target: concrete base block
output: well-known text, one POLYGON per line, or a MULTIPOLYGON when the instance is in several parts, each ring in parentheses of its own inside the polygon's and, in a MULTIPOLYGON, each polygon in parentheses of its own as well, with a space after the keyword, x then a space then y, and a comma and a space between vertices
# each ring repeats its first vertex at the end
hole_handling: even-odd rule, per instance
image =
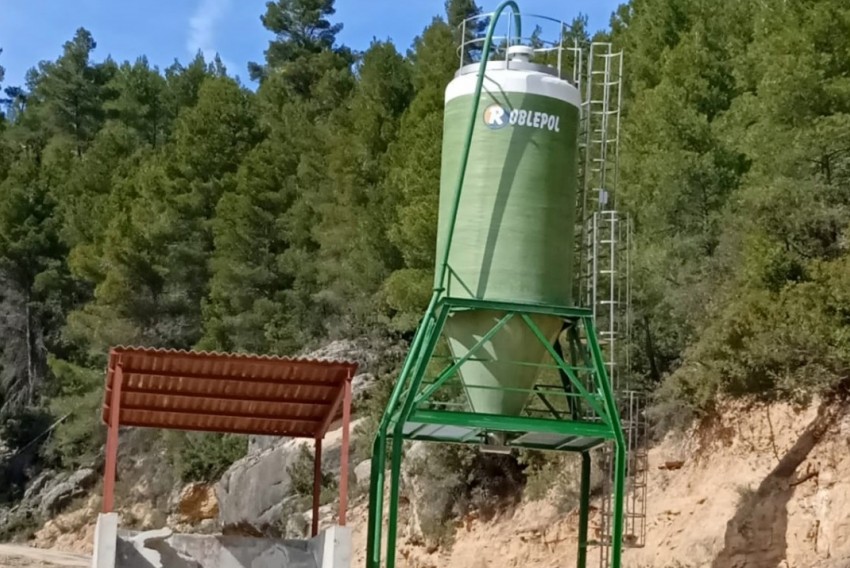
POLYGON ((347 527, 332 526, 319 534, 308 543, 313 552, 317 568, 349 568, 351 564, 352 551, 351 534, 351 529, 347 527))
POLYGON ((123 533, 118 535, 115 562, 112 568, 351 568, 351 530, 343 527, 331 527, 311 540, 289 540, 213 535, 192 535, 172 534, 167 530, 142 533, 123 533))
POLYGON ((93 549, 92 562, 92 568, 116 568, 116 552, 118 533, 118 517, 117 513, 99 514, 96 524, 93 549))

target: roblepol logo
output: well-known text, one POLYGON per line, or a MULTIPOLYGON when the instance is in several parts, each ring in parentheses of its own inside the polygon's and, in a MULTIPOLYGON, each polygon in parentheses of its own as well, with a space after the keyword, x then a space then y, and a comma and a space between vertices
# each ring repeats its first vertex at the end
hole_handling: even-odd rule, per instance
POLYGON ((500 129, 508 125, 509 121, 509 113, 507 113, 503 107, 497 104, 493 104, 485 108, 484 113, 484 123, 491 129, 500 129))
POLYGON ((560 133, 560 116, 539 111, 534 111, 523 109, 512 109, 509 111, 498 104, 493 104, 485 108, 483 117, 486 126, 493 130, 501 129, 509 125, 513 126, 528 127, 560 133))

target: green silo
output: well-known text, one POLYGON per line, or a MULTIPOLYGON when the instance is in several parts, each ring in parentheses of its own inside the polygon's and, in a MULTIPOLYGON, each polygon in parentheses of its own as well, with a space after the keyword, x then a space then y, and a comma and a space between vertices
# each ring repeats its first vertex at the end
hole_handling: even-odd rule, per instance
MULTIPOLYGON (((577 168, 577 133, 581 101, 578 89, 558 77, 555 69, 529 62, 530 48, 516 45, 510 49, 508 60, 488 63, 448 261, 445 293, 450 297, 571 307, 577 168)), ((538 370, 535 366, 510 364, 511 361, 541 362, 546 350, 520 318, 514 318, 483 348, 491 362, 468 361, 461 372, 464 385, 472 386, 532 389, 538 370)), ((463 67, 446 89, 446 96, 437 251, 442 251, 447 237, 455 189, 477 77, 478 65, 463 67)), ((454 358, 461 358, 504 315, 497 311, 472 311, 453 314, 446 324, 445 334, 454 358)), ((502 390, 466 388, 474 412, 517 416, 530 395, 502 390)), ((561 320, 554 316, 533 316, 545 336, 554 342, 561 327, 561 320)))

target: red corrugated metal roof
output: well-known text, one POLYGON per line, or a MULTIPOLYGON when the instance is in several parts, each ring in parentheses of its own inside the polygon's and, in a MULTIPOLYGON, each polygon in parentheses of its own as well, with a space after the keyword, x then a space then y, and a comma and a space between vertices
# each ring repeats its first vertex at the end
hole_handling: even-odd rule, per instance
POLYGON ((110 350, 103 417, 106 423, 109 419, 116 371, 120 365, 122 372, 119 425, 244 434, 304 437, 323 436, 329 425, 341 416, 345 382, 355 375, 357 364, 352 362, 238 354, 130 347, 117 347, 110 350))

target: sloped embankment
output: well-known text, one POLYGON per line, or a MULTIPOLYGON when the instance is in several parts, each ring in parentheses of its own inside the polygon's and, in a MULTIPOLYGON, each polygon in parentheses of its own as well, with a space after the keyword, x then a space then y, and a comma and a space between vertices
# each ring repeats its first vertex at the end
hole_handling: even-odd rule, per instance
MULTIPOLYGON (((850 565, 850 416, 845 405, 816 403, 798 410, 787 404, 750 404, 728 403, 717 417, 695 427, 684 436, 668 438, 650 452, 647 543, 644 548, 627 550, 623 564, 628 568, 657 567, 742 568, 746 567, 845 568, 850 565), (660 468, 667 462, 683 462, 679 469, 660 468)), ((399 547, 402 567, 435 568, 466 566, 470 568, 571 566, 575 562, 576 515, 560 516, 551 502, 525 503, 512 512, 485 524, 472 518, 458 523, 452 550, 430 551, 415 538, 403 539, 399 547)), ((366 511, 362 505, 354 510, 355 567, 364 566, 366 511)))
MULTIPOLYGON (((816 403, 798 410, 787 404, 750 404, 739 402, 726 404, 716 417, 694 427, 683 436, 668 438, 650 451, 647 545, 643 548, 626 550, 625 568, 752 568, 845 568, 850 565, 850 415, 846 405, 816 403), (681 462, 681 468, 662 467, 669 462, 681 462)), ((399 566, 406 568, 486 568, 507 567, 550 568, 575 565, 577 513, 562 515, 551 501, 523 502, 517 508, 484 523, 473 515, 457 522, 454 543, 450 549, 432 550, 407 526, 400 528, 399 566)), ((354 568, 364 567, 367 510, 364 498, 355 504, 348 520, 354 531, 354 568)), ((37 545, 67 547, 68 539, 89 545, 85 526, 58 539, 42 539, 37 545)), ((409 503, 403 499, 402 522, 412 517, 409 503)), ((84 525, 57 520, 51 522, 58 527, 84 525)), ((83 512, 67 512, 61 518, 79 515, 83 512)))

